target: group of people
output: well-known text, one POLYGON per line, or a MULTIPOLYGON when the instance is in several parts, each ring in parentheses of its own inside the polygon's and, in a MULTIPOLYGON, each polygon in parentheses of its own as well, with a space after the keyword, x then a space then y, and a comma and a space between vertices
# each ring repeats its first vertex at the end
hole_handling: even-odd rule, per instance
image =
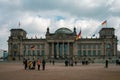
POLYGON ((65 62, 65 66, 73 66, 74 62, 76 66, 77 65, 77 61, 75 60, 76 61, 66 59, 65 62))
POLYGON ((54 66, 55 64, 55 60, 51 60, 49 61, 51 65, 51 62, 54 66))
POLYGON ((88 60, 82 60, 82 65, 88 65, 89 64, 88 60))
POLYGON ((45 66, 46 62, 43 58, 42 62, 38 57, 37 62, 35 59, 31 60, 27 60, 25 57, 23 60, 24 68, 25 70, 29 69, 30 70, 35 70, 37 64, 38 70, 40 70, 40 66, 42 65, 42 70, 45 70, 45 66))
MULTIPOLYGON (((45 70, 45 64, 46 64, 46 62, 45 59, 40 60, 39 58, 36 61, 33 57, 33 60, 29 60, 25 58, 23 59, 24 68, 26 70, 29 69, 29 70, 35 70, 37 64, 37 69, 40 70, 40 68, 42 68, 42 70, 45 70), (41 67, 42 66, 42 67, 41 67)), ((69 60, 67 59, 65 60, 65 66, 73 66, 75 62, 75 65, 77 65, 77 61, 75 60, 74 62, 73 60, 69 60)), ((84 59, 84 60, 82 60, 82 65, 88 65, 90 63, 88 62, 89 61, 84 59)), ((107 58, 105 62, 105 68, 108 68, 108 63, 109 63, 109 60, 107 58)), ((118 59, 116 60, 116 65, 120 65, 120 59, 119 60, 118 59)), ((50 64, 52 63, 54 65, 55 64, 55 61, 54 60, 51 61, 50 59, 50 64)))

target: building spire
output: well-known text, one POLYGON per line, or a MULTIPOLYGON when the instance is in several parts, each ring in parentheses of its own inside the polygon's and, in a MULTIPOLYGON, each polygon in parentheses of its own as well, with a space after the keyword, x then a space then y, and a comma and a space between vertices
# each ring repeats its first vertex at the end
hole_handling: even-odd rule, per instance
POLYGON ((76 27, 74 27, 74 33, 76 36, 76 27))

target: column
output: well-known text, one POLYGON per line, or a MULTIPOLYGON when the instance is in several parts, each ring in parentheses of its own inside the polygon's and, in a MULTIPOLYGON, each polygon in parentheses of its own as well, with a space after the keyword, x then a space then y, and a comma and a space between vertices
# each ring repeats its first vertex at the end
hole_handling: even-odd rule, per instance
POLYGON ((8 46, 9 44, 8 51, 8 61, 10 59, 11 61, 12 51, 12 45, 9 41, 8 46))
POLYGON ((102 47, 101 52, 102 54, 100 55, 104 56, 106 55, 105 52, 105 43, 103 41, 102 44, 101 49, 102 47))
POLYGON ((59 41, 57 44, 57 58, 59 58, 59 41))
POLYGON ((13 44, 9 43, 9 47, 8 52, 9 55, 12 55, 12 45, 13 44))
POLYGON ((17 52, 19 52, 19 59, 20 61, 20 56, 23 55, 23 46, 21 41, 19 44, 20 49, 18 50, 21 50, 17 52))
POLYGON ((65 56, 64 51, 64 43, 63 41, 62 48, 62 55, 63 59, 65 57, 64 54, 65 56))
POLYGON ((48 51, 46 51, 49 58, 51 58, 52 54, 52 50, 51 52, 52 48, 52 43, 51 46, 49 42, 47 45, 48 50, 47 48, 48 51))
POLYGON ((19 53, 20 51, 19 55, 23 55, 22 51, 23 53, 22 44, 20 41, 20 49, 19 53))
POLYGON ((68 55, 70 58, 69 47, 69 41, 68 44, 68 55))
POLYGON ((54 57, 54 43, 52 43, 52 52, 51 56, 54 57))
POLYGON ((115 41, 113 45, 113 51, 114 49, 113 54, 118 57, 119 55, 117 53, 117 43, 115 41))
POLYGON ((13 45, 14 44, 10 43, 10 54, 12 58, 13 56, 13 45))

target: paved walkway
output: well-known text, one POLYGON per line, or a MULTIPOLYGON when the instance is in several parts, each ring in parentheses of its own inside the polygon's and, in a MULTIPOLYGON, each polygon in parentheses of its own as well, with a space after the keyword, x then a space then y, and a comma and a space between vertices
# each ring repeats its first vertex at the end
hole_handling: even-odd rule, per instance
POLYGON ((53 66, 51 63, 51 66, 48 62, 46 65, 46 70, 44 71, 40 70, 39 72, 36 68, 36 70, 24 70, 24 68, 22 64, 23 63, 16 63, 18 62, 12 63, 14 62, 6 63, 1 63, 0 61, 0 80, 120 80, 120 66, 116 66, 115 64, 109 64, 109 66, 106 70, 106 68, 104 68, 104 64, 90 64, 86 66, 87 65, 81 66, 83 65, 79 64, 76 66, 70 67, 72 66, 66 67, 65 67, 63 63, 58 63, 53 66))

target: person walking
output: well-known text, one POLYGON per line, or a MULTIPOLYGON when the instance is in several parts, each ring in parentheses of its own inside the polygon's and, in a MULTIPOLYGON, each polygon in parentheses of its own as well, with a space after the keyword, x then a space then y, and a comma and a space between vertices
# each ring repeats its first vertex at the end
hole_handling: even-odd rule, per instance
POLYGON ((69 63, 67 59, 65 61, 65 66, 68 66, 68 62, 69 63))
POLYGON ((24 68, 26 71, 27 68, 27 63, 28 65, 27 60, 28 59, 24 59, 23 64, 24 62, 24 68))
POLYGON ((50 63, 51 65, 51 60, 49 61, 50 63))
POLYGON ((46 63, 44 59, 42 61, 42 70, 45 70, 45 65, 46 63))
POLYGON ((33 58, 33 69, 35 69, 36 63, 36 62, 33 58))
POLYGON ((75 60, 75 66, 77 66, 77 60, 75 60))
POLYGON ((108 59, 107 59, 105 64, 105 68, 108 68, 108 59))
POLYGON ((38 58, 37 62, 38 70, 40 70, 40 60, 38 58))
POLYGON ((30 71, 32 68, 32 63, 31 59, 28 63, 29 69, 30 71))
POLYGON ((55 65, 55 61, 53 59, 52 64, 55 65))

